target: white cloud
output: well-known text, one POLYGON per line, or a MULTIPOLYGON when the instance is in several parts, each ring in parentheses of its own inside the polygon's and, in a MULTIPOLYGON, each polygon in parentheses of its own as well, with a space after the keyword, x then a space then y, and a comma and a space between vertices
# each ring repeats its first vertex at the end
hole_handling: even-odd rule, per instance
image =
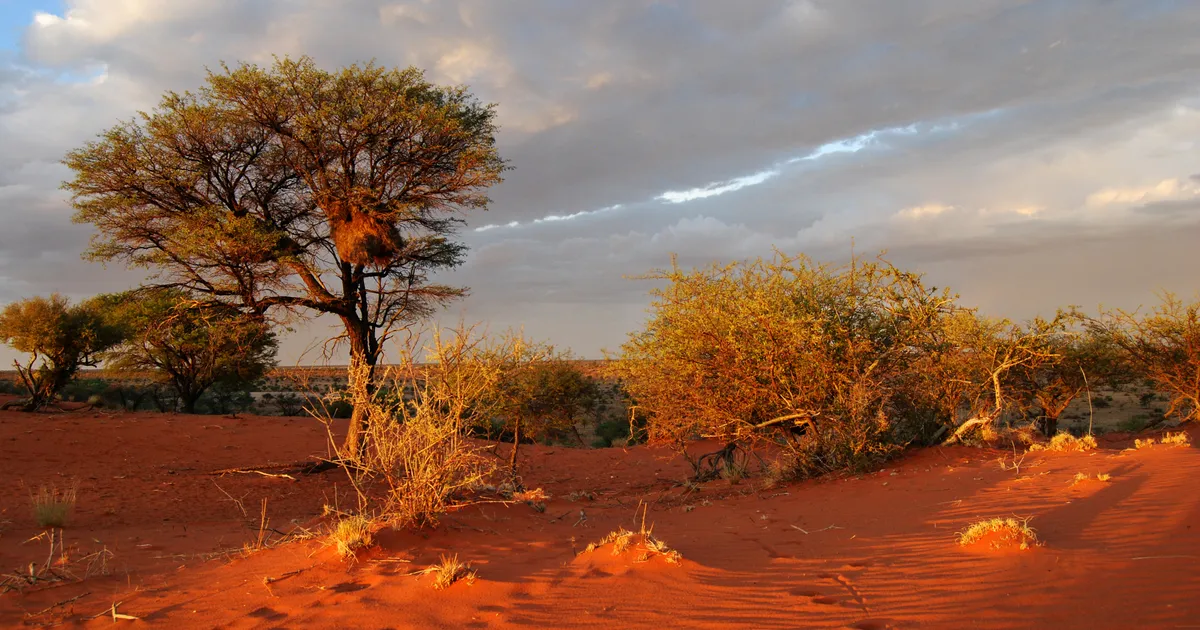
POLYGON ((955 210, 955 206, 935 203, 909 207, 897 212, 896 216, 904 219, 915 220, 919 220, 924 218, 933 217, 955 210))
POLYGON ((1180 200, 1200 197, 1200 183, 1172 178, 1162 180, 1155 184, 1144 186, 1104 188, 1088 196, 1086 202, 1088 206, 1095 208, 1117 205, 1133 205, 1164 201, 1180 200))

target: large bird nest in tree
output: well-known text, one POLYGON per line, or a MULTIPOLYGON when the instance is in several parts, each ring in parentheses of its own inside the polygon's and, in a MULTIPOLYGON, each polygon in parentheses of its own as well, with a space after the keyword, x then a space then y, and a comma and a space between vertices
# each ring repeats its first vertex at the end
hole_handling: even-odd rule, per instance
POLYGON ((345 200, 335 199, 323 204, 330 228, 332 238, 341 259, 354 264, 382 267, 392 261, 403 246, 391 212, 374 212, 369 209, 374 205, 361 200, 345 200))

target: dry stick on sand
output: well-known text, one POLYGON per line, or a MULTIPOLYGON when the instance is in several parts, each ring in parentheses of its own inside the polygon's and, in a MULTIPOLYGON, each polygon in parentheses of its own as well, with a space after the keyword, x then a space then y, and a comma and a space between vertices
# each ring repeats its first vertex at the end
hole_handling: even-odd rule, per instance
POLYGON ((89 618, 89 620, 99 618, 105 616, 110 615, 115 623, 118 620, 140 620, 140 618, 133 615, 124 614, 118 612, 118 607, 124 602, 116 602, 109 608, 89 618))
POLYGON ((845 529, 843 528, 832 524, 824 528, 810 532, 795 525, 789 525, 794 529, 800 531, 806 535, 812 533, 817 533, 833 529, 845 529))
POLYGON ((31 619, 45 615, 59 608, 73 603, 78 600, 91 594, 92 592, 88 591, 67 599, 56 603, 36 613, 26 615, 27 619, 31 619))

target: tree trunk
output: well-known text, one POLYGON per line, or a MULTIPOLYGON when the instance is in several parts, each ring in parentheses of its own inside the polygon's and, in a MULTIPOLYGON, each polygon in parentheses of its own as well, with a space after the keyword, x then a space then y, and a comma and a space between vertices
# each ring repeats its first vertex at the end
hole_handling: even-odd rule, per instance
POLYGON ((369 423, 369 404, 373 397, 376 387, 375 379, 378 356, 378 344, 374 337, 374 330, 364 325, 347 322, 347 332, 351 342, 351 353, 348 371, 348 386, 352 399, 353 409, 341 454, 342 458, 359 458, 364 454, 366 446, 364 435, 369 423))
POLYGON ((510 474, 515 476, 516 472, 518 452, 520 441, 520 418, 518 414, 515 419, 514 423, 513 442, 513 448, 511 453, 509 465, 510 469, 510 474))
POLYGON ((1058 433, 1058 416, 1050 416, 1048 415, 1043 418, 1043 432, 1044 436, 1052 438, 1058 433))

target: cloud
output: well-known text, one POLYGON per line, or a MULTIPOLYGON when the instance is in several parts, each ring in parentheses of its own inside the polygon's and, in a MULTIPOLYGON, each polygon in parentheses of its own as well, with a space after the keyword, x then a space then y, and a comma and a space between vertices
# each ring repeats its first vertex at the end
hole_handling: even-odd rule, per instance
POLYGON ((497 103, 500 151, 513 165, 486 214, 469 215, 461 238, 472 248, 466 265, 440 278, 472 287, 472 296, 447 314, 491 319, 495 328, 524 322, 591 357, 644 318, 646 284, 623 279, 666 264, 672 251, 689 264, 767 255, 772 245, 829 258, 884 248, 978 299, 1022 313, 1050 307, 1060 286, 1063 298, 1101 296, 1104 281, 1043 267, 1061 263, 1120 275, 1102 301, 1117 305, 1137 302, 1160 280, 1181 288, 1185 280, 1163 270, 1189 261, 1152 244, 1199 223, 1200 126, 1200 50, 1191 44, 1200 28, 1200 4, 1122 0, 1100 3, 1060 3, 1032 0, 830 2, 791 0, 752 3, 627 1, 329 0, 67 0, 64 12, 30 17, 19 48, 0 63, 0 276, 0 301, 59 289, 79 297, 141 278, 79 261, 89 229, 73 225, 59 182, 70 174, 58 163, 65 152, 156 103, 164 91, 195 88, 220 61, 270 63, 272 54, 309 54, 327 68, 373 59, 388 66, 416 65, 437 83, 463 83, 484 101, 497 103))
POLYGON ((1115 205, 1131 205, 1173 200, 1183 200, 1200 196, 1200 185, 1193 181, 1182 180, 1175 178, 1169 178, 1149 186, 1102 189, 1088 196, 1086 201, 1088 206, 1096 208, 1115 205))
POLYGON ((925 205, 915 206, 903 209, 896 214, 899 218, 917 220, 928 217, 934 217, 956 209, 952 206, 941 204, 927 204, 925 205))

